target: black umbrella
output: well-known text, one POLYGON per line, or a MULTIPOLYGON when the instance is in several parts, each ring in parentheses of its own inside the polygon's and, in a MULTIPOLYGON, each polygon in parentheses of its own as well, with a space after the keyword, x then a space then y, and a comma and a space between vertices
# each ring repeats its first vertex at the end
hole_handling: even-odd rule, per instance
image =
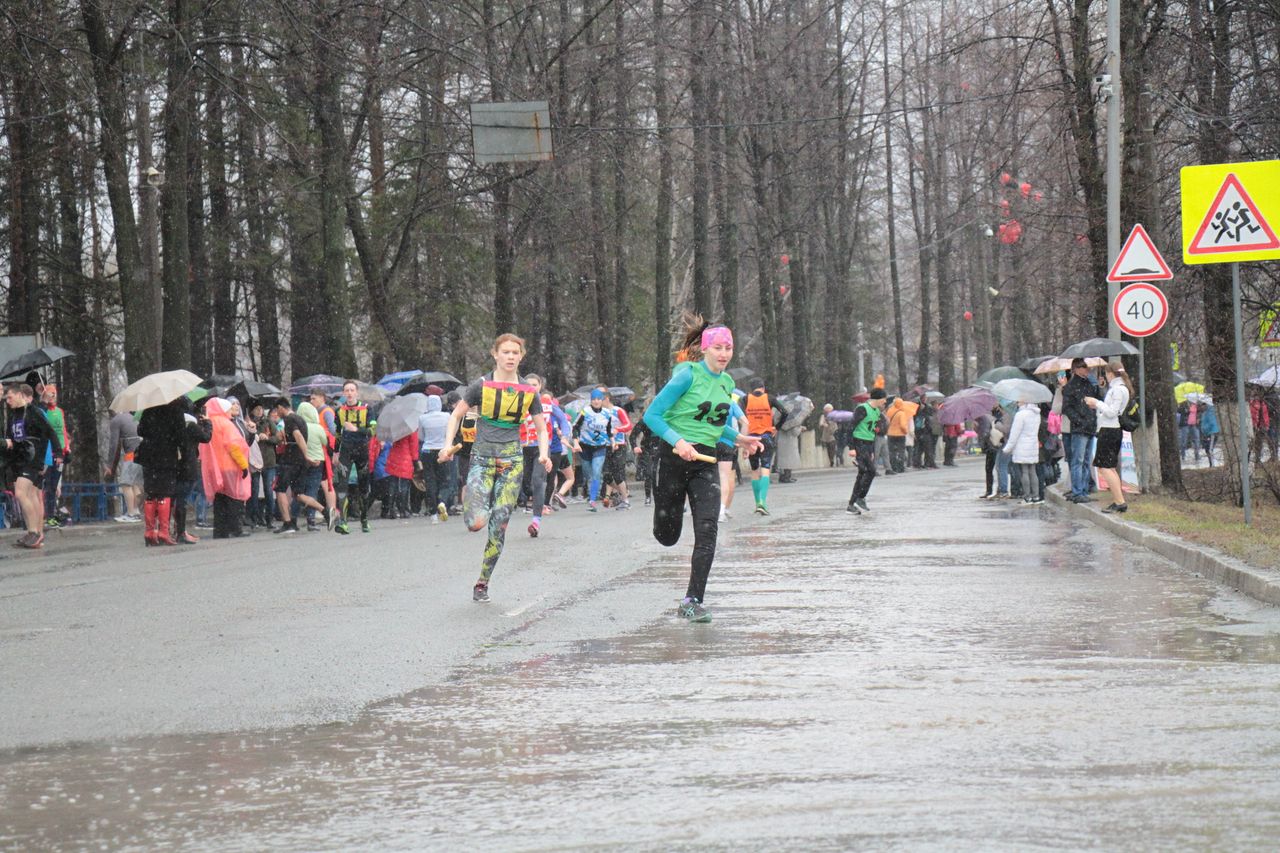
POLYGON ((64 358, 75 355, 72 351, 53 345, 47 345, 12 359, 0 367, 0 377, 5 379, 24 374, 36 369, 48 366, 64 358))
POLYGON ((428 385, 436 385, 447 393, 465 384, 463 381, 446 372, 440 371, 428 371, 404 384, 395 395, 403 396, 413 393, 426 394, 428 385))
POLYGON ((278 398, 283 396, 282 390, 272 384, 249 379, 241 379, 227 389, 224 396, 237 399, 241 401, 243 408, 248 409, 253 399, 278 398))
POLYGON ((609 397, 615 405, 624 406, 636 398, 636 392, 630 388, 625 386, 613 386, 609 387, 609 397))
POLYGON ((1049 359, 1059 357, 1055 354, 1051 354, 1033 356, 1023 360, 1018 366, 1025 371, 1035 371, 1041 364, 1049 359))
POLYGON ((1139 350, 1135 347, 1123 341, 1113 340, 1106 338, 1093 338, 1073 344, 1060 354, 1059 358, 1084 358, 1095 357, 1106 358, 1138 354, 1139 350))

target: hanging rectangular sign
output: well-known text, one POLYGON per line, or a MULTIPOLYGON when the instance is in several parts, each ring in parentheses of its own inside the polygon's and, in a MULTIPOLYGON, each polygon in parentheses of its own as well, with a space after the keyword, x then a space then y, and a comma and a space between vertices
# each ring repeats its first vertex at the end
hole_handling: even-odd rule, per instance
POLYGON ((541 161, 554 159, 549 108, 547 101, 536 102, 474 103, 470 105, 474 157, 476 162, 482 164, 512 162, 541 161))

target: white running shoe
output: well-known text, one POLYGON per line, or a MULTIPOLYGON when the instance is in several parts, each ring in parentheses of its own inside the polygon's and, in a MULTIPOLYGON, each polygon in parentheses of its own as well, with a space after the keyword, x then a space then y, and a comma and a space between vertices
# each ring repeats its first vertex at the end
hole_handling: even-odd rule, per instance
POLYGON ((719 513, 718 522, 722 524, 728 522, 728 514, 725 508, 722 506, 719 513))

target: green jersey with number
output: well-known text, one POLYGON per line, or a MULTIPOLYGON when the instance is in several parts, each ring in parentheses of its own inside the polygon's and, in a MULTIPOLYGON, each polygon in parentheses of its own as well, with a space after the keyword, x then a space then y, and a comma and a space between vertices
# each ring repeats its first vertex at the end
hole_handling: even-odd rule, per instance
POLYGON ((714 374, 703 361, 677 366, 676 371, 689 370, 692 378, 691 385, 665 414, 666 422, 688 442, 713 447, 721 437, 730 414, 734 382, 726 373, 714 374))

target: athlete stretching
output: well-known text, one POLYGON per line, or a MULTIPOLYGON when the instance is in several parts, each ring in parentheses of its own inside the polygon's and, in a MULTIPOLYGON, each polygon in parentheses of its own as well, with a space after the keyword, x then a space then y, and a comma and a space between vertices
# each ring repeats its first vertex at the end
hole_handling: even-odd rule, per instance
POLYGON ((448 462, 454 454, 454 438, 465 415, 473 406, 480 411, 468 475, 464 519, 469 530, 476 532, 488 525, 488 537, 483 555, 480 577, 473 589, 473 601, 489 602, 489 581, 502 551, 510 515, 515 506, 520 487, 523 461, 519 437, 520 426, 526 415, 532 415, 539 446, 538 462, 547 472, 551 468, 546 425, 537 391, 531 386, 523 383, 517 371, 525 352, 524 340, 507 332, 497 337, 492 352, 496 364, 493 371, 469 385, 454 410, 446 429, 444 445, 437 458, 441 462, 448 462))
POLYGON ((689 585, 676 613, 692 622, 709 622, 712 616, 702 603, 715 551, 720 500, 715 448, 718 442, 743 446, 753 453, 761 444, 756 438, 740 433, 729 423, 734 383, 725 371, 733 355, 733 336, 726 326, 709 326, 697 318, 687 331, 684 346, 685 361, 677 365, 670 380, 646 411, 644 421, 671 449, 658 449, 658 471, 654 502, 654 537, 665 546, 674 545, 681 537, 685 499, 691 507, 695 536, 689 585), (691 361, 700 354, 703 360, 691 361))

